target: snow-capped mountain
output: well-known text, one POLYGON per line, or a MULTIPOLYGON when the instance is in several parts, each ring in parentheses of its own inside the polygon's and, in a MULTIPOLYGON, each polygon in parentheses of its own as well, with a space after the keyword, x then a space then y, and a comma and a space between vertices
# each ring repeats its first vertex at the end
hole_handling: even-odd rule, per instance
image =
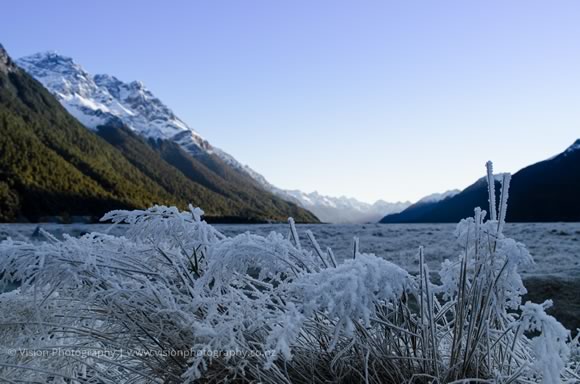
POLYGON ((364 203, 352 198, 322 196, 315 192, 309 194, 298 191, 282 190, 269 183, 263 176, 246 165, 242 164, 226 152, 212 145, 182 120, 167 106, 139 81, 126 83, 113 76, 106 74, 91 75, 71 58, 52 52, 36 54, 19 59, 15 62, 53 93, 63 106, 86 127, 94 130, 99 126, 114 122, 120 122, 143 137, 170 140, 178 144, 189 153, 195 156, 210 154, 215 155, 232 168, 246 176, 260 187, 300 206, 311 211, 323 221, 334 223, 357 223, 377 221, 387 214, 399 212, 407 207, 410 203, 399 202, 391 203, 380 201, 373 204, 364 203))
POLYGON ((339 197, 334 197, 322 195, 317 192, 307 193, 296 190, 283 190, 277 189, 275 193, 287 200, 292 201, 314 213, 321 221, 331 223, 363 223, 376 222, 386 215, 400 212, 409 206, 411 202, 401 202, 391 203, 381 200, 371 204, 359 201, 353 198, 343 196, 339 197))
POLYGON ((72 59, 53 52, 45 52, 17 59, 17 64, 40 82, 53 93, 65 108, 84 125, 91 130, 113 121, 120 121, 134 131, 147 138, 165 139, 174 141, 193 155, 214 154, 234 168, 251 176, 247 166, 241 164, 229 154, 213 146, 199 134, 174 114, 172 110, 148 90, 142 82, 136 81, 126 83, 113 76, 105 74, 91 75, 72 59))

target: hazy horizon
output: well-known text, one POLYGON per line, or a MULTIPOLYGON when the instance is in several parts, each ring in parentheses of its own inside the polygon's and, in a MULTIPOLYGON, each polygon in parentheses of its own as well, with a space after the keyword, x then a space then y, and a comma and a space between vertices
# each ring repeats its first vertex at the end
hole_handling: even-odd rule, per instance
POLYGON ((0 25, 0 41, 14 59, 48 49, 71 57, 91 74, 108 73, 126 81, 139 80, 203 137, 259 172, 277 187, 334 196, 349 196, 365 202, 417 200, 429 194, 466 187, 485 173, 484 162, 493 159, 497 172, 512 172, 561 152, 580 137, 580 44, 579 1, 458 2, 370 2, 362 4, 332 1, 279 3, 252 0, 247 2, 147 2, 58 3, 22 1, 4 6, 7 16, 0 25))

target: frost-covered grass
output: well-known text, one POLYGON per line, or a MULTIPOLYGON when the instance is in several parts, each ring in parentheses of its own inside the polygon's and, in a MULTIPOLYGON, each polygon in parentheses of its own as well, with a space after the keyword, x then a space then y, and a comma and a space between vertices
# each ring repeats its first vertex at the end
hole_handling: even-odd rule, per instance
MULTIPOLYGON (((359 237, 361 251, 375 254, 397 264, 414 274, 418 272, 417 248, 424 245, 426 256, 426 261, 432 272, 438 271, 441 264, 446 258, 453 259, 461 250, 462 246, 458 244, 453 234, 457 224, 443 224, 385 224, 339 225, 297 224, 299 235, 304 242, 308 241, 305 232, 310 229, 315 235, 322 247, 331 246, 338 260, 343 261, 352 257, 352 249, 353 236, 359 237)), ((538 276, 548 274, 562 278, 574 278, 580 275, 580 223, 508 223, 504 229, 504 235, 525 244, 534 259, 534 264, 525 267, 519 272, 525 277, 538 276)), ((266 225, 215 225, 218 230, 228 236, 234 236, 247 231, 257 234, 266 235, 272 231, 284 233, 288 230, 284 224, 270 224, 266 225)), ((33 233, 35 226, 29 224, 25 233, 33 233)), ((101 231, 108 229, 103 226, 101 231)), ((51 231, 50 227, 46 230, 51 231)))
POLYGON ((486 220, 487 213, 476 207, 474 217, 460 221, 454 235, 462 250, 455 258, 444 261, 439 271, 440 283, 432 282, 428 264, 429 249, 416 249, 417 267, 413 274, 381 257, 363 253, 358 241, 353 242, 348 260, 338 261, 331 248, 322 248, 311 232, 301 237, 291 219, 285 233, 225 235, 200 219, 201 211, 179 212, 176 208, 156 206, 145 211, 113 211, 103 219, 129 225, 124 237, 95 233, 59 240, 48 234, 46 243, 11 240, 0 243, 0 268, 3 284, 21 284, 19 289, 0 295, 0 339, 4 348, 0 360, 0 382, 107 383, 165 383, 234 381, 276 383, 362 382, 375 383, 449 383, 454 382, 545 383, 573 382, 578 379, 577 340, 544 310, 551 304, 520 303, 525 290, 519 271, 533 261, 525 246, 503 235, 509 176, 504 177, 499 209, 491 203, 492 219, 486 220))
MULTIPOLYGON (((446 258, 453 259, 461 250, 461 245, 457 243, 453 234, 457 224, 296 224, 297 230, 301 240, 308 244, 306 233, 309 229, 323 248, 332 247, 339 262, 352 258, 353 235, 360 239, 361 252, 374 254, 398 265, 415 275, 418 271, 417 248, 424 245, 426 256, 426 261, 433 273, 437 272, 441 264, 446 258)), ((570 280, 580 276, 580 223, 508 223, 504 229, 504 235, 525 244, 535 260, 533 264, 520 271, 524 279, 548 275, 570 280)), ((127 225, 93 224, 63 224, 43 223, 35 224, 0 224, 0 242, 10 237, 15 240, 32 241, 45 241, 44 236, 35 235, 40 227, 61 240, 65 234, 77 237, 89 232, 98 232, 121 236, 125 233, 127 225)), ((271 231, 287 233, 287 224, 216 224, 215 228, 228 237, 232 237, 248 231, 258 235, 267 236, 271 231)))

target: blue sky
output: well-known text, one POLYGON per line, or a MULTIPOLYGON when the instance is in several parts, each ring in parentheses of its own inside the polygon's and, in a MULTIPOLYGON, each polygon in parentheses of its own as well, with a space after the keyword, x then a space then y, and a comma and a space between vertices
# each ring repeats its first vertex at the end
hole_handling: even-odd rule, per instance
POLYGON ((484 162, 492 158, 498 171, 512 171, 560 152, 580 136, 580 1, 492 1, 324 1, 241 0, 237 1, 36 1, 18 0, 3 5, 0 41, 14 58, 50 49, 72 57, 90 73, 110 73, 125 81, 140 80, 204 137, 254 168, 278 187, 357 197, 362 200, 414 200, 431 193, 466 186, 484 174, 484 162))

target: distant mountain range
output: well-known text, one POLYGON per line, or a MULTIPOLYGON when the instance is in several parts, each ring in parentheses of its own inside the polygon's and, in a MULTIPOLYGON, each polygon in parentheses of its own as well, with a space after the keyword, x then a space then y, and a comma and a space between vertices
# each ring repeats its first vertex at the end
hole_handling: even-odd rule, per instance
MULTIPOLYGON (((566 221, 580 221, 580 138, 563 152, 551 158, 526 167, 514 174, 511 181, 507 214, 507 220, 513 222, 543 222, 566 221)), ((418 223, 455 222, 472 215, 475 206, 489 211, 487 182, 485 178, 481 178, 463 190, 438 201, 419 201, 399 213, 385 216, 380 223, 418 223)), ((499 202, 500 182, 496 180, 496 190, 499 202)))
POLYGON ((16 64, 0 45, 0 221, 29 220, 44 220, 53 216, 66 217, 76 216, 97 217, 109 210, 120 208, 144 208, 155 203, 175 205, 186 208, 188 202, 203 207, 209 220, 254 222, 281 221, 292 215, 298 222, 318 222, 317 218, 308 211, 265 190, 228 154, 213 147, 187 126, 139 83, 126 84, 106 76, 92 77, 69 59, 53 54, 39 54, 17 61, 43 81, 37 82, 16 64), (51 88, 49 93, 42 84, 51 88))
POLYGON ((379 200, 372 204, 360 201, 354 198, 343 196, 337 197, 320 194, 316 191, 309 193, 298 190, 287 190, 279 188, 271 184, 261 175, 257 173, 252 173, 251 168, 246 169, 252 176, 262 187, 287 201, 292 202, 314 213, 323 223, 357 224, 364 223, 376 223, 386 215, 399 212, 412 204, 408 201, 402 202, 387 202, 383 200, 379 200))
POLYGON ((400 212, 411 204, 410 202, 401 202, 391 203, 381 200, 379 200, 372 204, 359 201, 353 198, 324 196, 316 192, 306 193, 296 190, 287 190, 273 189, 273 192, 282 197, 286 200, 294 202, 314 213, 321 221, 329 223, 375 223, 387 214, 400 212))
POLYGON ((98 126, 124 126, 136 134, 148 140, 166 140, 177 144, 185 152, 206 164, 210 162, 215 169, 217 160, 225 164, 229 171, 228 177, 232 177, 231 169, 236 171, 235 178, 246 183, 251 183, 285 200, 298 205, 312 212, 322 221, 333 223, 352 223, 375 222, 385 215, 400 211, 411 203, 391 203, 378 201, 374 204, 367 204, 352 198, 321 196, 315 192, 309 194, 294 190, 283 190, 272 185, 261 175, 249 167, 240 163, 231 155, 211 144, 179 118, 164 104, 147 89, 143 83, 136 81, 125 83, 113 76, 106 74, 90 75, 72 59, 53 52, 44 52, 18 59, 16 63, 45 86, 56 97, 66 110, 88 128, 98 132, 98 126))

